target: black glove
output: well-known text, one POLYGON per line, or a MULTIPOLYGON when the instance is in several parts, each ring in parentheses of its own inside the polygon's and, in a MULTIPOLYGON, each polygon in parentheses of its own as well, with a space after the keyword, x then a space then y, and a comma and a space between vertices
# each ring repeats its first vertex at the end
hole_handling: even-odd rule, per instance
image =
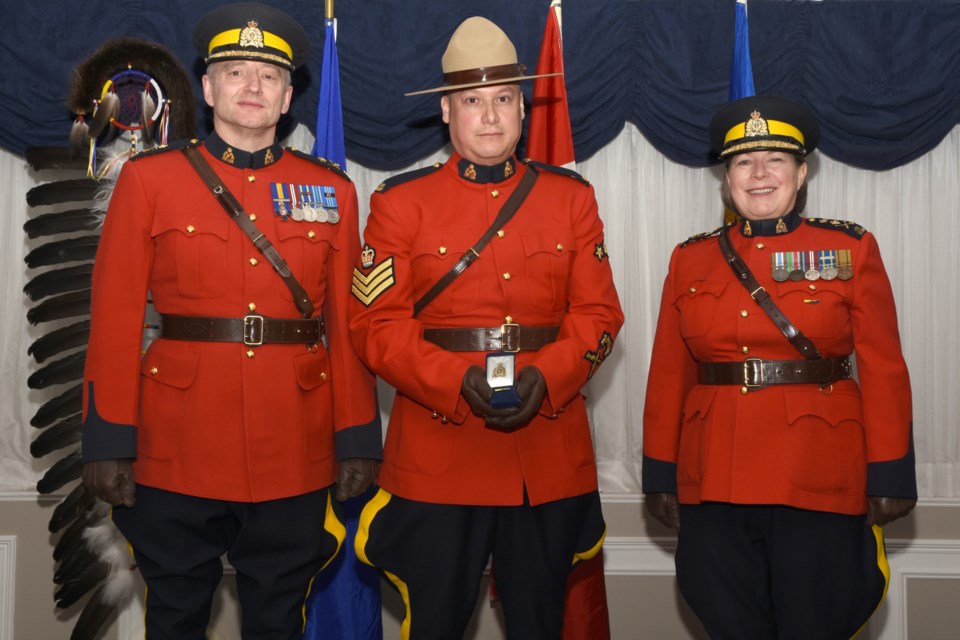
POLYGON ((880 497, 870 496, 868 499, 868 509, 866 517, 868 525, 872 525, 883 526, 908 514, 915 507, 917 499, 908 499, 888 497, 880 497))
POLYGON ((486 419, 493 416, 506 415, 517 410, 515 409, 496 409, 491 406, 490 402, 493 392, 487 381, 485 370, 477 365, 471 365, 464 374, 461 387, 461 393, 473 412, 477 415, 486 419))
POLYGON ((337 463, 336 499, 341 502, 362 494, 375 481, 379 473, 380 461, 375 459, 355 458, 343 459, 337 463))
POLYGON ((680 532, 679 509, 677 495, 673 493, 647 493, 644 498, 644 502, 647 512, 657 520, 669 528, 677 532, 680 532))
POLYGON ((100 498, 112 506, 119 506, 132 507, 135 503, 135 490, 134 473, 131 459, 112 459, 92 462, 83 464, 81 472, 83 484, 100 498))
POLYGON ((518 373, 515 385, 517 393, 521 399, 521 405, 514 412, 507 415, 488 418, 486 422, 491 427, 506 431, 512 431, 529 423, 536 414, 542 404, 546 389, 546 383, 542 373, 535 366, 526 366, 518 373))

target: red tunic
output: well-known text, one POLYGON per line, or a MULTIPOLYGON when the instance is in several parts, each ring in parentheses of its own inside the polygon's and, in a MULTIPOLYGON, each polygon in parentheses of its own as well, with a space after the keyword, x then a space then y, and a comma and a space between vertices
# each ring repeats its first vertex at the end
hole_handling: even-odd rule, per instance
POLYGON ((414 319, 412 305, 483 235, 528 168, 511 159, 515 171, 503 181, 479 184, 458 173, 459 155, 413 179, 402 176, 371 197, 371 213, 365 232, 365 244, 375 253, 358 267, 354 279, 356 296, 351 302, 351 330, 357 351, 377 374, 398 389, 388 429, 379 483, 385 490, 405 498, 434 503, 474 505, 515 505, 523 502, 524 486, 533 505, 597 490, 597 479, 590 431, 581 388, 608 352, 623 320, 604 244, 603 230, 592 188, 578 178, 546 169, 517 213, 465 271, 414 319), (539 414, 527 425, 509 434, 487 428, 460 395, 461 381, 470 364, 485 365, 484 352, 452 353, 422 339, 423 328, 499 327, 509 317, 521 326, 560 326, 558 339, 539 350, 517 353, 516 370, 531 364, 543 372, 548 390, 539 414))
POLYGON ((831 392, 812 384, 771 386, 744 394, 739 385, 698 385, 697 362, 739 362, 749 357, 777 360, 803 359, 735 277, 722 256, 715 236, 677 247, 673 253, 664 287, 648 382, 644 418, 644 492, 677 492, 682 503, 713 501, 747 504, 777 504, 849 514, 865 513, 867 495, 907 496, 916 491, 911 446, 911 397, 909 379, 900 344, 893 296, 874 236, 853 224, 792 219, 790 233, 748 237, 734 227, 728 236, 757 279, 797 328, 812 340, 824 357, 855 354, 859 379, 834 382, 831 392), (849 250, 853 275, 850 279, 775 281, 772 276, 772 256, 778 252, 849 250))
MULTIPOLYGON (((252 348, 245 344, 158 339, 141 355, 144 304, 149 292, 159 313, 193 316, 242 317, 255 305, 256 313, 275 318, 300 318, 289 289, 215 199, 179 150, 150 154, 127 162, 116 185, 101 237, 93 277, 92 326, 85 375, 84 461, 134 456, 137 483, 190 495, 236 501, 262 501, 305 493, 334 483, 335 433, 340 457, 380 457, 380 436, 373 379, 354 353, 345 329, 351 272, 360 248, 354 185, 342 175, 273 145, 264 164, 264 149, 251 169, 232 166, 203 148, 204 156, 287 262, 323 317, 329 349, 298 344, 267 344, 252 348), (340 216, 337 223, 283 220, 273 212, 272 187, 276 184, 333 186, 340 216)), ((206 143, 225 146, 217 137, 206 143)))

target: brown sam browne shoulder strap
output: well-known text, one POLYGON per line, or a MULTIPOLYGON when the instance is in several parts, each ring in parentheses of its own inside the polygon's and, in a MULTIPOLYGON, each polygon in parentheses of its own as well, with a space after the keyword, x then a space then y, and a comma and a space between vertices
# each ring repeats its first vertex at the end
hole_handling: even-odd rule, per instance
POLYGON ((314 307, 311 299, 292 273, 287 263, 272 244, 252 222, 241 204, 224 185, 210 165, 195 146, 187 146, 181 150, 193 167, 227 213, 232 218, 280 276, 293 295, 294 302, 304 318, 309 318, 313 315, 314 307))
POLYGON ((814 360, 822 357, 815 345, 795 327, 791 321, 786 317, 763 287, 758 282, 742 258, 733 247, 728 237, 729 227, 721 232, 718 239, 721 252, 738 279, 751 296, 771 319, 797 350, 807 359, 814 360))
POLYGON ((533 166, 528 163, 526 172, 515 190, 501 208, 495 220, 483 235, 460 259, 454 266, 414 303, 413 317, 416 318, 422 310, 478 258, 479 254, 492 238, 496 232, 510 220, 519 208, 531 190, 540 172, 533 166))

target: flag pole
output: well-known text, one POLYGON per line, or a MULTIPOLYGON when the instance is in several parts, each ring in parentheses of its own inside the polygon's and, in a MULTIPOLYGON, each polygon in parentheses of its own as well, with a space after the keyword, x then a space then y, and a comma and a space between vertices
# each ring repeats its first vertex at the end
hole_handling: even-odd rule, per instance
POLYGON ((334 19, 334 0, 325 0, 325 19, 334 19))

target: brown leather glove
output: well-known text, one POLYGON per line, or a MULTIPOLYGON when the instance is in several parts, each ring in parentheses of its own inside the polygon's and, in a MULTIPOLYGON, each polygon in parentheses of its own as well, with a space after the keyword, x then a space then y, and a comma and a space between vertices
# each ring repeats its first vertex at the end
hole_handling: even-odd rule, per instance
POLYGON ((516 390, 521 399, 521 405, 512 413, 508 415, 492 417, 487 419, 487 426, 506 431, 512 431, 529 423, 536 414, 542 404, 546 389, 546 383, 543 375, 535 366, 526 366, 518 373, 515 385, 516 390))
POLYGON ((493 392, 487 381, 486 374, 483 368, 477 365, 471 365, 464 374, 461 386, 461 394, 467 402, 473 412, 480 417, 486 417, 495 411, 489 403, 493 392))
POLYGON ((135 485, 132 459, 113 459, 86 463, 82 466, 81 475, 83 484, 100 498, 112 506, 119 506, 132 507, 135 503, 135 485))
POLYGON ((657 520, 669 528, 678 532, 680 531, 679 510, 677 495, 673 493, 647 493, 644 498, 644 502, 647 512, 657 520))
POLYGON ((361 494, 375 481, 379 473, 380 461, 375 459, 355 458, 343 459, 337 463, 336 499, 341 502, 361 494))
POLYGON ((905 516, 916 506, 917 499, 908 499, 888 497, 880 497, 870 496, 868 499, 868 509, 866 517, 868 525, 872 525, 883 526, 900 518, 905 516))

